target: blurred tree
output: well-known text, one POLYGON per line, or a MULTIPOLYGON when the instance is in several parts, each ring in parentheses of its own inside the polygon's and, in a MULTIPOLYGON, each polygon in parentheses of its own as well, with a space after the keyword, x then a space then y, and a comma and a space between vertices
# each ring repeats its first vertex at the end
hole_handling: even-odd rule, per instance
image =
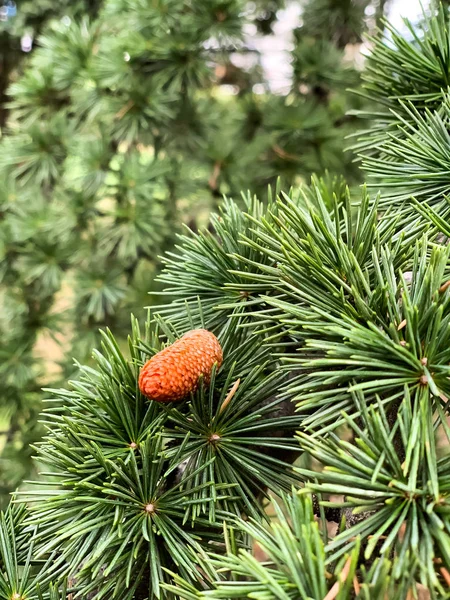
MULTIPOLYGON (((93 363, 81 366, 69 389, 52 390, 50 407, 41 415, 49 427, 35 451, 51 480, 33 482, 0 517, 0 600, 215 600, 449 600, 450 572, 450 258, 449 193, 450 101, 447 86, 450 69, 448 10, 441 6, 416 27, 405 21, 409 31, 406 40, 390 26, 378 36, 365 76, 365 94, 383 106, 371 114, 371 106, 361 115, 371 120, 371 128, 358 134, 364 167, 378 193, 373 198, 364 185, 357 200, 340 176, 313 177, 311 186, 270 190, 265 203, 249 192, 240 202, 226 198, 205 229, 179 236, 177 248, 166 255, 162 279, 171 301, 155 309, 143 326, 133 317, 126 353, 111 331, 104 332, 93 363)), ((64 143, 40 180, 38 191, 14 212, 15 194, 37 188, 21 183, 23 171, 5 197, 7 231, 16 245, 7 252, 3 270, 9 299, 0 315, 3 329, 20 313, 25 331, 37 322, 53 330, 45 289, 56 290, 69 274, 79 311, 70 321, 75 329, 88 312, 93 322, 116 322, 110 307, 126 293, 134 249, 127 234, 110 240, 111 226, 96 229, 115 200, 121 210, 134 189, 149 182, 124 169, 128 150, 116 148, 114 173, 127 172, 126 187, 104 167, 108 140, 93 138, 91 148, 81 150, 80 123, 73 118, 66 130, 76 138, 61 176, 73 183, 78 210, 66 224, 69 203, 55 207, 59 185, 70 200, 71 187, 57 178, 64 143), (100 197, 86 211, 81 185, 100 197), (37 222, 41 236, 32 237, 37 222)), ((5 389, 30 386, 39 371, 25 340, 3 339, 2 383, 5 389)), ((14 444, 22 447, 33 418, 31 396, 24 405, 10 403, 17 424, 2 457, 14 466, 14 444)), ((169 139, 130 147, 133 161, 152 148, 153 165, 164 158, 176 167, 188 152, 172 153, 169 139)), ((177 198, 172 171, 160 171, 163 208, 177 198)), ((317 104, 322 107, 331 95, 326 77, 314 77, 317 104)), ((294 85, 308 87, 300 63, 294 85)))
MULTIPOLYGON (((368 0, 305 2, 302 24, 294 31, 291 51, 286 53, 285 62, 292 62, 292 77, 285 89, 272 94, 257 40, 276 31, 284 1, 209 0, 205 2, 170 0, 108 0, 103 3, 61 3, 57 15, 46 2, 18 4, 16 16, 3 23, 5 39, 17 45, 27 25, 41 35, 22 75, 9 86, 7 107, 10 112, 0 150, 0 169, 4 183, 0 190, 0 300, 5 316, 0 325, 3 343, 1 371, 3 375, 1 430, 6 432, 8 465, 14 465, 11 443, 26 461, 22 436, 25 421, 27 442, 40 436, 33 419, 38 387, 74 373, 72 357, 86 361, 100 327, 109 326, 120 337, 128 330, 124 313, 141 311, 159 268, 159 254, 170 249, 181 220, 195 229, 224 195, 239 195, 242 188, 259 194, 280 175, 285 187, 307 181, 313 172, 343 173, 351 183, 360 180, 351 154, 344 154, 345 136, 354 129, 353 119, 345 116, 349 108, 360 108, 361 99, 347 94, 346 87, 358 85, 359 75, 344 52, 359 42, 365 28, 368 0), (52 336, 56 342, 52 363, 59 362, 61 368, 48 373, 48 356, 42 356, 42 347, 52 336), (50 16, 67 15, 69 4, 72 18, 55 19, 43 27, 50 16)), ((5 475, 4 490, 15 486, 18 480, 5 475)))
POLYGON ((60 0, 56 3, 51 0, 0 0, 0 129, 5 125, 7 116, 7 98, 6 91, 11 81, 17 74, 24 57, 34 48, 34 41, 49 21, 59 17, 68 19, 86 14, 96 16, 101 4, 101 0, 60 0))

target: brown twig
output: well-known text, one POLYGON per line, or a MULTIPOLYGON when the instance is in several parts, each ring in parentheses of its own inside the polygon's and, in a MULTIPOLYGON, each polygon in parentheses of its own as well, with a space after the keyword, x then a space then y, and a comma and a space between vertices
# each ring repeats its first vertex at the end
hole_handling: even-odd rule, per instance
POLYGON ((407 320, 405 319, 398 325, 397 330, 399 331, 405 327, 407 323, 407 320))
POLYGON ((219 160, 215 162, 212 174, 208 181, 209 188, 213 191, 217 191, 217 181, 219 176, 221 172, 222 164, 223 164, 221 160, 219 160))
POLYGON ((340 590, 342 584, 347 578, 349 574, 352 560, 350 556, 345 563, 343 568, 338 577, 338 579, 329 591, 327 595, 325 596, 323 600, 335 600, 340 590))
POLYGON ((446 568, 442 567, 441 566, 440 571, 448 587, 450 587, 450 574, 448 570, 446 568))
POLYGON ((123 118, 128 111, 134 106, 134 101, 130 99, 115 115, 115 118, 119 119, 119 120, 123 118))
POLYGON ((278 144, 273 144, 272 149, 280 158, 297 162, 300 162, 300 158, 297 156, 289 153, 282 149, 278 144))
POLYGON ((448 280, 439 288, 439 292, 441 293, 448 289, 449 286, 450 288, 450 280, 448 280))
POLYGON ((228 405, 236 392, 238 388, 240 383, 240 379, 238 379, 233 385, 230 391, 226 397, 220 408, 219 413, 220 415, 223 411, 228 405))

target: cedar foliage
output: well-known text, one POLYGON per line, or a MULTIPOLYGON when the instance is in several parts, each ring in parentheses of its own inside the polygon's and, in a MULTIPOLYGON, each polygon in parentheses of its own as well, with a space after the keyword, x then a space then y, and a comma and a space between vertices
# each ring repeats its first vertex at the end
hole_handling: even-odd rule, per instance
POLYGON ((6 126, 8 114, 7 102, 8 98, 8 86, 17 77, 27 53, 34 49, 36 39, 51 20, 62 18, 68 19, 85 14, 95 17, 98 12, 101 0, 59 0, 56 4, 50 0, 2 0, 0 7, 0 129, 6 126))
MULTIPOLYGON (((251 598, 273 600, 418 598, 425 591, 432 600, 450 598, 449 379, 450 286, 445 187, 399 198, 389 175, 374 168, 368 182, 382 188, 378 196, 363 188, 353 195, 340 177, 314 177, 309 186, 272 190, 264 203, 250 195, 244 206, 227 199, 208 229, 181 236, 160 277, 173 301, 151 309, 143 329, 133 317, 126 355, 110 331, 103 332, 101 349, 94 352, 96 366, 83 366, 69 389, 51 389, 43 416, 48 432, 36 450, 47 479, 19 496, 0 521, 0 566, 5 598, 53 598, 68 591, 78 598, 162 599, 251 598), (140 367, 161 348, 197 326, 208 328, 218 336, 224 351, 224 365, 213 373, 210 382, 178 404, 161 405, 141 397, 137 382, 140 367), (278 496, 272 521, 265 510, 272 495, 278 496), (265 557, 259 562, 252 552, 255 543, 265 557), (338 532, 331 536, 326 524, 335 520, 338 532), (32 544, 16 543, 31 535, 32 544)), ((430 149, 445 151, 445 76, 450 67, 441 63, 442 91, 433 110, 424 107, 421 86, 433 54, 443 63, 450 45, 448 9, 441 7, 425 17, 421 33, 409 41, 395 33, 392 43, 379 34, 365 77, 369 97, 387 106, 386 111, 367 112, 374 124, 358 137, 364 165, 390 164, 393 147, 409 147, 411 152, 396 153, 396 171, 410 189, 436 177, 439 158, 430 149), (392 88, 407 64, 419 81, 408 99, 392 88), (424 147, 433 169, 419 163, 424 147), (415 155, 422 178, 410 174, 415 155), (436 137, 433 125, 438 123, 443 137, 436 137)))
MULTIPOLYGON (((343 153, 345 135, 355 127, 355 119, 344 116, 349 106, 360 106, 345 90, 347 85, 357 83, 359 76, 335 40, 339 19, 325 36, 316 27, 317 15, 330 10, 324 5, 318 13, 312 11, 295 33, 293 47, 284 60, 292 59, 293 81, 279 94, 272 94, 262 69, 260 53, 252 48, 244 31, 253 27, 261 36, 270 35, 277 22, 277 11, 284 5, 281 1, 249 3, 243 0, 175 1, 113 0, 93 4, 83 13, 83 3, 63 3, 48 27, 49 3, 18 3, 16 16, 0 26, 17 41, 34 14, 39 15, 39 35, 21 76, 17 58, 6 105, 9 115, 0 146, 0 331, 2 338, 0 369, 2 380, 0 419, 1 446, 0 496, 4 500, 31 468, 29 444, 39 439, 42 429, 35 423, 41 407, 41 385, 57 385, 76 374, 73 359, 85 364, 99 339, 98 329, 110 326, 121 344, 126 344, 130 312, 144 316, 142 306, 148 302, 148 289, 160 290, 162 285, 153 283, 160 268, 160 255, 171 248, 183 220, 195 230, 225 193, 237 197, 244 186, 259 193, 280 174, 286 186, 307 179, 313 171, 344 173, 354 182, 359 176, 351 156, 343 153), (50 341, 53 346, 49 358, 44 350, 50 341)), ((353 14, 349 4, 341 15, 353 14)), ((357 20, 357 37, 364 23, 357 20)))

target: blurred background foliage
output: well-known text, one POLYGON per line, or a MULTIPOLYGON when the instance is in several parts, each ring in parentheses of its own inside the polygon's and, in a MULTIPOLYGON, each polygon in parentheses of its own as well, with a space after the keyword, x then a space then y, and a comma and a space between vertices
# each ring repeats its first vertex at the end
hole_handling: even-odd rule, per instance
POLYGON ((203 226, 224 195, 236 197, 247 188, 264 199, 267 187, 280 175, 284 189, 308 181, 312 173, 344 175, 351 186, 358 184, 360 175, 351 152, 345 153, 346 138, 359 124, 348 112, 364 109, 365 99, 346 91, 359 86, 362 36, 380 26, 386 0, 252 0, 80 0, 17 2, 0 0, 0 332, 2 343, 0 350, 0 505, 31 470, 31 445, 42 434, 37 419, 41 404, 41 386, 53 386, 75 373, 74 358, 86 362, 96 342, 99 328, 110 327, 119 338, 128 334, 129 312, 141 315, 150 290, 159 292, 154 280, 160 268, 159 256, 171 248, 183 222, 193 229, 203 226), (285 51, 271 72, 263 60, 281 40, 287 41, 285 51), (278 68, 289 76, 276 78, 278 68))

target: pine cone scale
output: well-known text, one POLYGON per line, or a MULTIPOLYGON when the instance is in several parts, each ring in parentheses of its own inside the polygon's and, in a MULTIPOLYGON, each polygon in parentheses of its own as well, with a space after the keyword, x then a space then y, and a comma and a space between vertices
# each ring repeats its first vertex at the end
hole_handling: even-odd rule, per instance
POLYGON ((197 329, 189 332, 173 344, 162 350, 154 356, 142 367, 139 378, 139 387, 142 393, 151 400, 164 403, 180 401, 198 388, 199 378, 203 376, 205 382, 209 382, 214 363, 219 369, 223 360, 222 349, 218 340, 212 333, 204 329, 197 329))

